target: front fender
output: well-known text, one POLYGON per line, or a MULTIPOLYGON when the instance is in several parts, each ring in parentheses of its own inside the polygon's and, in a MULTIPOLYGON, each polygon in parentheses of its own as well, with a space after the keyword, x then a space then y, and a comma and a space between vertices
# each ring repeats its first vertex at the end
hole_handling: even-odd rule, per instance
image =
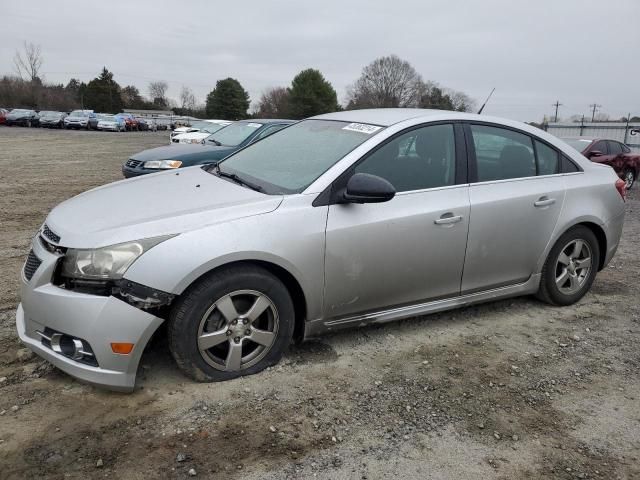
POLYGON ((324 248, 327 207, 312 208, 313 196, 298 195, 287 197, 279 208, 271 212, 216 224, 181 234, 154 247, 140 257, 125 274, 126 279, 163 291, 179 295, 195 281, 207 272, 227 264, 240 261, 259 261, 271 263, 287 271, 296 279, 303 291, 307 302, 307 314, 309 318, 321 317, 324 275, 324 248))

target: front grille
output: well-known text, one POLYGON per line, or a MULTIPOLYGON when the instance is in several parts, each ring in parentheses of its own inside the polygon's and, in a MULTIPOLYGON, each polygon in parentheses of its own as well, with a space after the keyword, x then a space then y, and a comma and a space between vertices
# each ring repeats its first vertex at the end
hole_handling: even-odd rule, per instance
POLYGON ((59 243, 61 239, 61 237, 50 230, 48 226, 45 223, 42 233, 46 238, 55 243, 59 243))
POLYGON ((41 264, 41 260, 31 251, 30 251, 24 266, 24 274, 26 279, 30 281, 34 274, 37 270, 41 264))
POLYGON ((136 160, 132 159, 129 159, 126 163, 125 165, 128 167, 132 168, 136 168, 143 162, 141 161, 136 160))

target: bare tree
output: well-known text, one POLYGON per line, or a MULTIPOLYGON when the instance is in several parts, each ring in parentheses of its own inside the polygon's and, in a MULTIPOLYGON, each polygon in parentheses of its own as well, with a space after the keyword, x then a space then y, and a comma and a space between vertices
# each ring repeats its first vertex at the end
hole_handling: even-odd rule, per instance
POLYGON ((194 94, 192 90, 187 86, 183 86, 180 93, 180 105, 182 109, 190 111, 194 111, 196 104, 196 99, 194 94))
POLYGON ((149 95, 151 99, 156 105, 166 107, 168 103, 167 102, 166 94, 168 89, 168 84, 164 81, 155 81, 149 83, 148 88, 149 95))
POLYGON ((289 105, 290 94, 286 87, 276 87, 274 88, 270 88, 264 91, 258 103, 256 114, 259 118, 288 118, 290 114, 289 105))
POLYGON ((40 71, 43 61, 40 45, 36 45, 25 41, 23 45, 24 52, 17 49, 13 60, 16 73, 23 79, 33 81, 40 78, 40 71))
POLYGON ((348 90, 349 108, 390 107, 416 107, 419 102, 424 83, 419 73, 406 61, 394 55, 378 58, 364 68, 360 77, 348 90))

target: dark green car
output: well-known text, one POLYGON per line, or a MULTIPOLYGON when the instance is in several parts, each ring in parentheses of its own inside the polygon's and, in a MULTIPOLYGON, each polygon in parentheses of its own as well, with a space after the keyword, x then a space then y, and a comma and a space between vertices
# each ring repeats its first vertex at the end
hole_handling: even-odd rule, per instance
POLYGON ((204 139, 202 145, 185 145, 177 144, 149 149, 132 155, 122 167, 122 172, 126 178, 172 169, 205 164, 214 164, 236 151, 277 131, 293 123, 293 120, 269 119, 256 119, 235 122, 204 139))

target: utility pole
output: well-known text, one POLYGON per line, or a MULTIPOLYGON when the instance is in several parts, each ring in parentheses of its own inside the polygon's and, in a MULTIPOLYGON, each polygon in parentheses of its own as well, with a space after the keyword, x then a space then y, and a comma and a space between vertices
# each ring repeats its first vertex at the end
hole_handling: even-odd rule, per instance
POLYGON ((558 99, 555 104, 552 104, 552 106, 555 106, 555 117, 554 122, 557 122, 558 120, 558 110, 559 106, 560 106, 564 105, 560 103, 558 99))
POLYGON ((603 106, 595 103, 588 106, 592 108, 592 117, 591 122, 594 122, 595 116, 595 114, 598 108, 602 107, 603 106))

